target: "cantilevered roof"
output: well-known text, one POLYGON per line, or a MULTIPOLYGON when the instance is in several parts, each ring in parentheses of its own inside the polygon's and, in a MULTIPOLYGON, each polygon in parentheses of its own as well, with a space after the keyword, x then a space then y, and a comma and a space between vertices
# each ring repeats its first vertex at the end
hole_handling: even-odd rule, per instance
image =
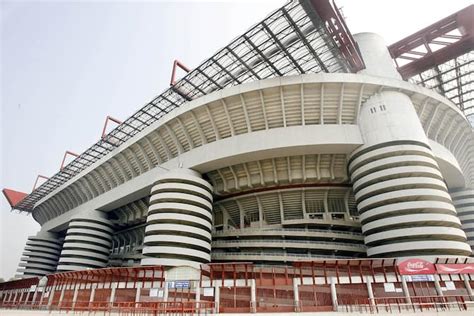
POLYGON ((449 99, 459 107, 474 127, 474 5, 471 5, 395 43, 389 47, 390 52, 396 63, 403 78, 412 82, 435 90, 449 99))
POLYGON ((143 107, 80 155, 21 201, 14 208, 22 211, 31 212, 36 203, 75 176, 163 116, 184 103, 223 88, 248 82, 273 77, 324 72, 355 72, 365 67, 354 42, 338 11, 326 0, 294 0, 274 12, 223 48, 143 107))

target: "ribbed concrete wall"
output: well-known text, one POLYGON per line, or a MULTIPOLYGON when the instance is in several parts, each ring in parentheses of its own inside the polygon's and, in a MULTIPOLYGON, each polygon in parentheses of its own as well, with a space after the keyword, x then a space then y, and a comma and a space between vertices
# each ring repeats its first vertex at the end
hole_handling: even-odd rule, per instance
POLYGON ((468 244, 470 245, 472 250, 474 251, 474 190, 470 189, 462 190, 463 191, 452 192, 451 195, 458 214, 458 216, 462 224, 463 229, 466 234, 468 240, 468 244))
POLYGON ((189 169, 178 169, 168 173, 157 180, 152 189, 145 233, 143 254, 145 258, 141 260, 141 265, 188 266, 199 267, 201 263, 210 263, 212 219, 212 187, 207 181, 203 180, 199 174, 189 169))
POLYGON ((19 277, 23 277, 42 276, 53 273, 55 272, 62 246, 62 240, 60 240, 56 234, 45 232, 40 232, 35 236, 29 236, 17 271, 19 277))
POLYGON ((102 268, 106 266, 108 261, 112 242, 113 227, 111 223, 107 218, 105 213, 98 211, 91 211, 82 213, 74 217, 70 222, 66 235, 57 270, 62 271, 81 270, 91 268, 102 268))

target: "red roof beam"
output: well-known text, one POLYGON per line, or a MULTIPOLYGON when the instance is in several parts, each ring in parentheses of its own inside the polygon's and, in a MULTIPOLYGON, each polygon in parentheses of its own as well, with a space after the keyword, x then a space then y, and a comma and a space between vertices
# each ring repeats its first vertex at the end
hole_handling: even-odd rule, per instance
POLYGON ((42 175, 38 175, 36 179, 33 187, 32 192, 35 190, 39 180, 41 178, 45 180, 47 180, 50 178, 42 175))
POLYGON ((175 60, 173 64, 172 72, 170 82, 170 86, 174 86, 176 82, 176 72, 178 67, 185 71, 185 72, 189 73, 191 70, 178 60, 175 60))
POLYGON ((101 139, 105 138, 106 134, 106 132, 109 121, 111 121, 119 125, 123 123, 123 122, 117 119, 110 116, 107 116, 106 118, 102 132, 101 139))
POLYGON ((80 156, 79 155, 70 151, 66 151, 63 157, 60 168, 61 172, 64 168, 64 165, 66 158, 68 155, 76 157, 76 158, 80 156))
POLYGON ((365 68, 364 62, 360 54, 358 46, 348 28, 341 14, 337 8, 333 0, 332 4, 327 0, 310 0, 311 5, 318 15, 324 22, 324 26, 338 47, 341 53, 349 64, 352 72, 356 72, 365 68))
POLYGON ((410 60, 410 62, 397 68, 404 79, 406 79, 455 58, 472 50, 474 46, 474 22, 472 17, 474 16, 474 5, 470 5, 464 9, 453 14, 411 35, 389 46, 389 50, 392 57, 398 65, 397 59, 401 59, 410 60), (435 45, 444 46, 434 52, 430 45, 435 45), (427 51, 423 53, 417 52, 414 50, 421 47, 427 51), (462 35, 447 34, 456 30, 462 35), (453 41, 445 41, 442 39, 448 39, 453 41), (416 59, 413 55, 420 56, 416 59), (413 56, 406 56, 410 54, 413 56))

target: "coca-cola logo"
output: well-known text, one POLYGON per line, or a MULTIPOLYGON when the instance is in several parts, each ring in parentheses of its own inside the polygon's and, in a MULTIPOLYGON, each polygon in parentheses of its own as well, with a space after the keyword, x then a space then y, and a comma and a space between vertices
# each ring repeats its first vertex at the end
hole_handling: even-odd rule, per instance
POLYGON ((398 267, 400 274, 405 275, 429 274, 433 274, 437 272, 436 271, 434 264, 425 260, 421 259, 408 259, 398 264, 398 267))
POLYGON ((419 269, 424 269, 426 265, 426 263, 421 261, 416 261, 418 262, 411 262, 407 263, 406 267, 410 269, 415 269, 421 270, 419 269))

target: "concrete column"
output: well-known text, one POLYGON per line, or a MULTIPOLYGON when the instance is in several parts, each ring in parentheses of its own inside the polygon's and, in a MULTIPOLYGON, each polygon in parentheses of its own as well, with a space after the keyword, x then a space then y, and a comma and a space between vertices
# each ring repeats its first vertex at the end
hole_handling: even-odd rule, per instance
POLYGON ((368 277, 367 276, 366 281, 367 288, 369 300, 370 305, 375 305, 375 301, 372 287, 372 283, 368 277))
POLYGON ((215 287, 215 298, 214 296, 215 302, 215 312, 213 313, 217 314, 219 313, 219 309, 220 295, 220 288, 217 284, 215 287))
POLYGON ((250 308, 251 306, 251 313, 256 313, 256 306, 257 308, 256 301, 256 283, 255 279, 251 279, 250 281, 251 293, 250 308))
POLYGON ((294 300, 295 312, 300 312, 300 306, 299 293, 299 289, 300 279, 298 278, 293 278, 293 282, 294 300))
POLYGON ((333 310, 336 311, 337 311, 338 307, 337 295, 336 286, 336 281, 334 277, 331 277, 330 281, 331 299, 332 297, 333 310))
POLYGON ((473 291, 470 284, 468 275, 464 274, 461 276, 464 282, 465 287, 471 300, 474 300, 474 296, 473 291))
POLYGON ((92 303, 94 300, 96 288, 94 286, 91 291, 90 297, 89 299, 89 303, 92 303))
POLYGON ((200 303, 201 299, 200 298, 201 292, 201 288, 199 282, 196 282, 197 284, 195 295, 196 306, 195 307, 198 314, 200 313, 200 303))
POLYGON ((168 282, 165 282, 165 285, 163 297, 163 301, 167 301, 168 299, 168 282))
POLYGON ((407 284, 405 277, 406 276, 401 276, 402 287, 404 295, 405 295, 406 303, 411 304, 410 292, 409 292, 407 284))
POLYGON ((438 275, 433 275, 434 279, 435 288, 438 295, 439 296, 444 296, 444 295, 442 290, 438 279, 438 275))
POLYGON ((111 293, 109 302, 112 303, 115 301, 115 297, 116 289, 117 286, 115 284, 113 285, 112 286, 111 293))
POLYGON ((135 302, 139 302, 140 300, 141 292, 141 288, 139 287, 136 289, 136 293, 135 302))

